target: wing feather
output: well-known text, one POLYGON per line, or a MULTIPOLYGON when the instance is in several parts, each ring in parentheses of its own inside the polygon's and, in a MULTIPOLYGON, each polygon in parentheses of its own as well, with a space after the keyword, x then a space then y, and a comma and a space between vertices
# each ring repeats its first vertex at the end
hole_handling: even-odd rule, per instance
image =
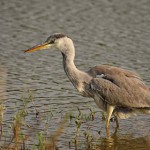
POLYGON ((102 66, 97 66, 89 71, 89 75, 91 72, 91 74, 94 78, 91 81, 91 87, 97 95, 98 96, 103 98, 103 100, 112 105, 119 106, 128 107, 141 108, 146 107, 150 107, 150 91, 148 87, 144 84, 139 75, 133 72, 123 69, 106 65, 100 65, 102 66), (97 75, 100 75, 103 74, 103 76, 99 78, 97 78, 97 75))

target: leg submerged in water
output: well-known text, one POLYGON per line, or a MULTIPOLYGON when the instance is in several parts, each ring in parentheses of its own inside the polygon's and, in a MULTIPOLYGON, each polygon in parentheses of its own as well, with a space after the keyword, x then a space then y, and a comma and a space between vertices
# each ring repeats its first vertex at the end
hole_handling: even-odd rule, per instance
POLYGON ((118 117, 115 116, 116 128, 120 127, 119 126, 119 124, 118 117))

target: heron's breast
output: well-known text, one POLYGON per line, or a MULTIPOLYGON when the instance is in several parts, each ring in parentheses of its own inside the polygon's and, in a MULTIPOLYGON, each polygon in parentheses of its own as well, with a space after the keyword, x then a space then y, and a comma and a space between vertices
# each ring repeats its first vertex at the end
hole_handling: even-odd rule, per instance
POLYGON ((79 93, 80 91, 80 93, 84 92, 84 87, 82 83, 81 83, 76 86, 76 87, 79 93))
POLYGON ((79 83, 77 87, 76 87, 78 91, 79 92, 80 92, 82 96, 87 97, 92 97, 91 94, 91 93, 88 87, 89 87, 87 83, 81 82, 80 85, 79 83))
POLYGON ((94 94, 94 97, 93 97, 95 101, 95 102, 99 108, 103 110, 104 111, 106 111, 107 106, 106 102, 104 102, 102 97, 101 97, 96 94, 94 94))

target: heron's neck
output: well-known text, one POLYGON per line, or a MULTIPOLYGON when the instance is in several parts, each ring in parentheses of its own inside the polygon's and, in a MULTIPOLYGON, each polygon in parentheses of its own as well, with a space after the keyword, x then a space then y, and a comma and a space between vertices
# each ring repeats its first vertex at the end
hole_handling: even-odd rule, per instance
POLYGON ((75 55, 73 54, 69 55, 62 53, 63 57, 63 63, 64 69, 66 73, 66 74, 75 87, 79 90, 77 91, 82 91, 83 89, 83 83, 88 81, 89 79, 90 81, 90 76, 86 73, 78 69, 77 68, 74 63, 74 57, 75 55))

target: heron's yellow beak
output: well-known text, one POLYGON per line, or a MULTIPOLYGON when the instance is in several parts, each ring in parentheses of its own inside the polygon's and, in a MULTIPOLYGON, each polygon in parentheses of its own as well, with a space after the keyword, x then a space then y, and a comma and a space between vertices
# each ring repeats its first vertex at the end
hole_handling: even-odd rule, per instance
POLYGON ((35 51, 40 50, 47 49, 52 46, 52 45, 48 43, 44 43, 33 47, 29 49, 24 51, 26 53, 34 52, 35 51))

